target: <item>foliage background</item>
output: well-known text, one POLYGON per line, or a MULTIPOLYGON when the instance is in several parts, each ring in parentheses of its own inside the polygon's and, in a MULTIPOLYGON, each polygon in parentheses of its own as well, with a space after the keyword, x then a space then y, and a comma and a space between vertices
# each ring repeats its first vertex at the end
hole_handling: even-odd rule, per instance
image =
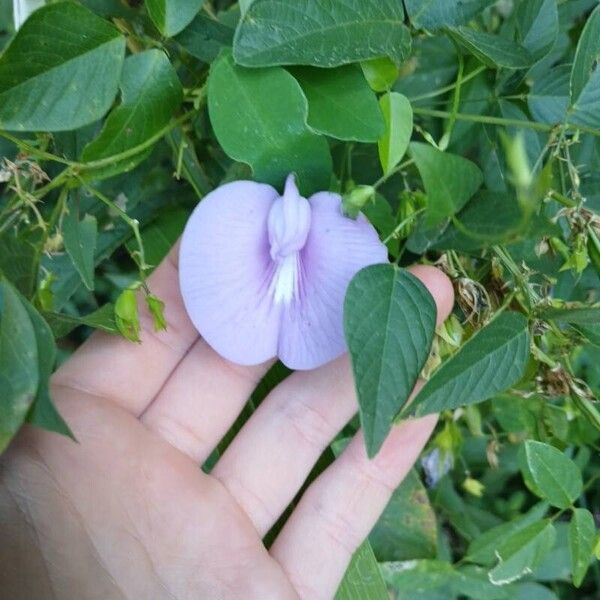
MULTIPOLYGON (((600 389, 600 172, 600 9, 596 0, 422 0, 272 1, 180 0, 52 2, 31 17, 15 37, 11 3, 0 0, 0 270, 0 449, 5 447, 24 421, 69 435, 47 392, 48 376, 95 327, 136 340, 139 326, 132 289, 140 288, 161 328, 161 301, 148 290, 144 280, 178 237, 197 199, 225 181, 251 177, 277 185, 293 169, 305 194, 328 188, 343 193, 347 212, 365 211, 388 245, 392 259, 402 266, 417 261, 439 264, 454 280, 457 297, 456 313, 436 333, 424 373, 432 379, 412 408, 417 412, 442 411, 439 426, 419 464, 396 493, 368 541, 358 552, 338 593, 339 598, 386 598, 385 584, 396 598, 596 598, 600 592, 598 557, 600 415, 596 398, 600 389)), ((368 387, 355 360, 361 407, 375 409, 377 438, 366 439, 374 452, 403 404, 368 387)), ((367 318, 374 330, 397 323, 393 314, 376 315, 353 291, 347 299, 347 336, 353 341, 352 317, 367 318)), ((243 420, 286 370, 276 365, 251 399, 243 420)), ((403 349, 380 351, 381 377, 394 377, 403 349)), ((358 426, 357 418, 332 445, 334 453, 358 426)))

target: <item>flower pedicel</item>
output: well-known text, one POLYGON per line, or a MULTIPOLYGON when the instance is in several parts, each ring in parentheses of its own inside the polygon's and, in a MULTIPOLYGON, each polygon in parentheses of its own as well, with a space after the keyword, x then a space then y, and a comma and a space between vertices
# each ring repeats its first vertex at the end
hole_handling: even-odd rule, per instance
POLYGON ((340 195, 329 192, 319 192, 306 199, 299 194, 293 175, 287 177, 283 197, 270 185, 247 181, 238 181, 221 186, 206 196, 195 209, 186 226, 181 243, 179 267, 181 292, 188 314, 201 335, 219 354, 235 363, 253 365, 277 357, 288 367, 294 369, 309 369, 317 367, 341 355, 346 348, 343 330, 343 301, 349 281, 362 267, 387 261, 387 251, 374 229, 362 214, 355 221, 343 215, 340 195))

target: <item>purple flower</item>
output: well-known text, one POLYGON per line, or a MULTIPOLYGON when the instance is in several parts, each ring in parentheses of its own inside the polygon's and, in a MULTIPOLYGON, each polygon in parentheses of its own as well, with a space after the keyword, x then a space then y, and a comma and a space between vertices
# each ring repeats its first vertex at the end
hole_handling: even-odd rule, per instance
POLYGON ((206 196, 193 212, 185 228, 180 249, 180 284, 184 303, 192 321, 202 336, 217 352, 230 361, 245 365, 258 364, 276 357, 291 369, 312 369, 333 359, 345 351, 343 328, 343 301, 348 284, 357 271, 368 265, 387 261, 387 251, 374 229, 361 214, 355 221, 342 215, 340 195, 328 192, 319 192, 306 199, 299 195, 293 175, 287 177, 283 197, 270 185, 247 181, 238 181, 221 186, 206 196))

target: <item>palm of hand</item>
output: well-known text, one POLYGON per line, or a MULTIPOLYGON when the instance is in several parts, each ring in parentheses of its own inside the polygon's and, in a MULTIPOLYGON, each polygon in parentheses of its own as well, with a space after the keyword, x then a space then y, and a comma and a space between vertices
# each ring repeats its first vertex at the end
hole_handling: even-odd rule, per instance
MULTIPOLYGON (((353 552, 376 521, 392 491, 415 461, 435 422, 434 417, 411 421, 396 427, 373 462, 367 460, 360 432, 345 451, 307 490, 271 548, 267 551, 261 540, 296 494, 320 454, 356 410, 351 374, 346 357, 314 371, 293 374, 267 397, 208 475, 198 468, 229 428, 268 366, 239 368, 218 357, 197 335, 184 312, 176 285, 176 263, 169 257, 154 273, 149 284, 155 293, 166 300, 169 331, 156 335, 146 326, 141 346, 101 334, 94 335, 54 376, 54 396, 80 443, 31 429, 23 433, 0 464, 0 506, 24 512, 34 529, 14 528, 14 555, 29 543, 40 551, 29 555, 27 569, 38 569, 31 578, 19 566, 9 567, 9 585, 18 586, 20 597, 95 598, 332 598, 353 552)), ((452 304, 452 289, 444 275, 432 268, 417 268, 413 271, 430 289, 438 305, 439 321, 446 317, 452 304)))

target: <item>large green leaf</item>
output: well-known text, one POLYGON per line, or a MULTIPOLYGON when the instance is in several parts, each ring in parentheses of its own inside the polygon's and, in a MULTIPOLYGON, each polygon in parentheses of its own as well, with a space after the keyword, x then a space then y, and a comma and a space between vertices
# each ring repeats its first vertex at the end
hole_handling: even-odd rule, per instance
POLYGON ((308 102, 308 125, 315 130, 341 140, 372 142, 377 141, 384 129, 383 117, 375 95, 370 88, 360 69, 351 64, 333 69, 320 69, 312 67, 301 67, 293 69, 292 73, 300 84, 308 102))
POLYGON ((347 291, 344 307, 344 328, 352 365, 360 412, 360 417, 369 456, 375 456, 391 428, 393 419, 405 403, 429 354, 436 322, 436 305, 430 294, 422 283, 407 271, 391 265, 374 265, 362 269, 352 280, 347 291))
POLYGON ((494 0, 405 0, 405 4, 407 12, 414 27, 432 30, 466 24, 475 16, 485 8, 494 2, 494 0))
POLYGON ((39 376, 39 383, 35 399, 27 415, 28 422, 41 428, 52 431, 74 438, 73 434, 68 426, 56 408, 50 396, 49 385, 49 380, 55 366, 56 354, 56 347, 53 334, 48 324, 32 305, 24 300, 23 304, 29 315, 34 330, 37 345, 39 376))
POLYGON ((490 581, 497 585, 504 585, 519 579, 540 565, 543 559, 551 550, 555 540, 556 533, 551 521, 547 519, 529 526, 500 541, 497 551, 498 565, 489 572, 490 581))
POLYGON ((582 491, 583 485, 581 473, 576 464, 555 447, 535 440, 527 440, 524 444, 519 455, 519 461, 522 474, 528 485, 538 496, 559 508, 567 508, 578 498, 582 491))
POLYGON ((33 293, 37 275, 38 253, 36 246, 23 236, 17 236, 11 231, 0 232, 0 274, 4 275, 24 296, 29 298, 33 293))
POLYGON ((160 32, 164 35, 170 37, 182 31, 194 18, 200 9, 205 0, 146 0, 145 5, 150 17, 160 32))
POLYGON ((0 57, 0 128, 22 131, 57 131, 75 129, 101 118, 110 107, 117 92, 125 48, 125 40, 113 26, 84 7, 72 2, 60 2, 45 6, 32 14, 0 57))
POLYGON ((369 536, 369 540, 376 556, 379 561, 394 561, 435 557, 437 548, 437 527, 435 513, 429 501, 426 490, 421 481, 417 472, 413 468, 394 492, 389 502, 369 536))
POLYGON ((439 367, 417 395, 409 408, 410 412, 420 416, 465 405, 481 402, 506 389, 517 382, 523 374, 529 354, 529 336, 526 319, 520 313, 504 312, 479 331, 462 346, 459 351, 439 367))
POLYGON ((307 101, 300 86, 290 73, 281 68, 249 69, 235 65, 231 54, 225 52, 212 66, 209 82, 209 114, 216 135, 223 148, 231 158, 247 163, 252 167, 256 179, 280 187, 286 176, 292 171, 297 174, 301 191, 305 194, 328 188, 331 171, 331 159, 326 139, 309 131, 306 124, 308 109, 307 101))
POLYGON ((560 321, 574 324, 585 325, 597 325, 600 321, 600 305, 587 306, 578 304, 574 305, 561 307, 549 307, 541 309, 538 314, 540 318, 560 321))
POLYGON ((576 587, 580 586, 591 562, 596 534, 596 528, 593 515, 586 508, 575 508, 573 514, 569 527, 569 545, 573 582, 576 587))
POLYGON ((425 221, 426 226, 430 228, 440 224, 446 219, 452 216, 463 207, 480 186, 483 180, 483 176, 477 165, 463 157, 439 150, 428 144, 413 141, 409 146, 409 151, 420 173, 428 200, 425 221))
POLYGON ((413 124, 413 114, 410 102, 404 95, 396 92, 389 92, 380 98, 380 104, 385 122, 385 131, 378 143, 378 149, 380 161, 384 174, 389 173, 402 159, 407 149, 412 134, 413 124))
POLYGON ((557 4, 556 0, 529 0, 519 3, 516 7, 515 16, 516 26, 522 45, 531 53, 535 60, 540 60, 551 50, 557 38, 559 27, 557 4))
POLYGON ((540 77, 535 80, 530 93, 527 98, 529 110, 536 121, 552 124, 561 123, 565 120, 567 109, 569 105, 569 81, 571 70, 570 65, 561 65, 545 70, 540 77))
POLYGON ((587 21, 579 39, 571 71, 570 86, 570 94, 571 104, 575 105, 586 87, 589 85, 590 79, 593 73, 597 72, 598 61, 600 57, 600 5, 592 13, 587 21))
POLYGON ((516 42, 499 36, 464 27, 457 27, 450 30, 451 36, 482 62, 493 69, 502 67, 516 69, 529 67, 534 61, 533 57, 528 50, 516 42))
POLYGON ((314 0, 254 0, 240 20, 234 40, 234 56, 237 63, 246 66, 265 66, 295 64, 331 67, 376 57, 387 56, 396 62, 402 62, 409 55, 411 38, 404 24, 404 14, 402 3, 395 0, 346 0, 342 2, 321 2, 314 0))
POLYGON ((69 210, 63 219, 62 228, 65 248, 81 278, 85 286, 90 290, 94 290, 94 257, 97 241, 97 219, 93 216, 88 214, 80 221, 78 216, 78 212, 72 204, 69 210))
POLYGON ((1 392, 0 405, 0 453, 4 450, 13 436, 22 424, 35 397, 39 383, 38 351, 35 331, 28 314, 17 292, 5 278, 0 278, 0 388, 1 392))
POLYGON ((130 56, 125 60, 121 78, 121 103, 109 115, 99 136, 84 148, 82 155, 83 161, 92 161, 112 156, 139 146, 157 134, 166 126, 181 102, 183 93, 177 74, 165 54, 161 50, 153 49, 130 56))
POLYGON ((233 41, 234 29, 229 26, 209 17, 203 13, 199 13, 189 25, 180 33, 174 39, 191 54, 200 60, 209 63, 215 59, 223 48, 231 46, 233 41))
POLYGON ((377 561, 367 540, 355 552, 345 575, 335 595, 335 600, 387 600, 388 596, 385 584, 381 575, 377 561))

